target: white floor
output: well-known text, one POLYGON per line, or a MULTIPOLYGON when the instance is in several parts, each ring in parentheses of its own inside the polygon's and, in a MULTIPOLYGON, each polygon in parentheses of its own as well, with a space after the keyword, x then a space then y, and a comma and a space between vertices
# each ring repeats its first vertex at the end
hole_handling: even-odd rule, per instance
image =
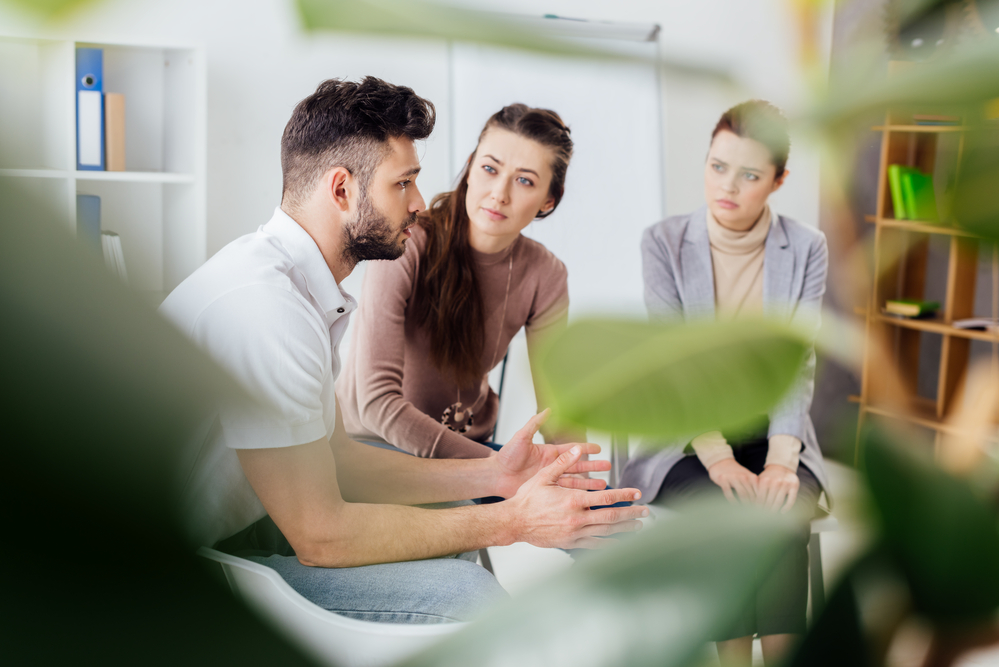
MULTIPOLYGON (((837 531, 822 533, 822 554, 827 596, 843 570, 863 547, 865 540, 864 534, 850 518, 848 509, 856 496, 857 482, 851 469, 827 461, 834 496, 837 500, 836 516, 839 523, 837 531)), ((521 543, 510 546, 489 548, 489 552, 497 579, 513 596, 530 589, 533 585, 571 566, 573 561, 566 553, 553 549, 543 549, 521 543)), ((919 667, 926 648, 926 632, 916 625, 900 633, 889 653, 888 667, 919 667)), ((959 667, 999 667, 999 646, 969 654, 959 663, 959 667)), ((754 649, 754 661, 756 665, 764 665, 757 640, 754 649)))

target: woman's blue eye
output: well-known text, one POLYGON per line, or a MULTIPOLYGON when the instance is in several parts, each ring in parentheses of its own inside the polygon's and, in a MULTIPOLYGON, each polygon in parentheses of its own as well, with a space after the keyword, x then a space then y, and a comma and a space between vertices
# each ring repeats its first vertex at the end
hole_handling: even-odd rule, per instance
POLYGON ((492 166, 488 165, 483 165, 483 169, 488 173, 493 174, 497 173, 495 169, 492 166))
POLYGON ((750 173, 745 174, 745 175, 748 181, 755 181, 759 179, 759 176, 755 174, 750 173))
POLYGON ((723 169, 722 165, 718 164, 712 164, 712 168, 717 172, 720 173, 724 170, 723 169))
POLYGON ((533 186, 533 182, 529 179, 526 177, 520 177, 519 176, 518 181, 525 185, 532 186, 533 186))

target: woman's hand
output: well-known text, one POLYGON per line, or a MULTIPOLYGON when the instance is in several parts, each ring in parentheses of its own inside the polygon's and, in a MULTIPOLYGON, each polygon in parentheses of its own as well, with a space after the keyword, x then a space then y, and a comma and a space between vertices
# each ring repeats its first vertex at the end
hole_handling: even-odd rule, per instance
POLYGON ((767 509, 779 510, 783 513, 788 512, 795 503, 800 483, 797 474, 784 466, 776 464, 770 464, 765 467, 758 477, 758 502, 767 509))
POLYGON ((710 480, 721 488, 726 498, 732 503, 736 502, 736 495, 743 504, 755 501, 758 496, 758 480, 757 476, 733 459, 728 457, 712 465, 708 470, 710 480))

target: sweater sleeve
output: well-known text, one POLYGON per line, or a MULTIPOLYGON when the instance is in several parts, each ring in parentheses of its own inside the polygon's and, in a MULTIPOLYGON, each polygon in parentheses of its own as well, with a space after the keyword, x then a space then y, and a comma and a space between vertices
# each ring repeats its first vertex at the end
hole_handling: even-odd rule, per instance
POLYGON ((402 258, 392 261, 374 261, 367 267, 362 287, 365 300, 355 324, 352 343, 356 366, 355 385, 358 418, 364 428, 397 447, 420 457, 439 458, 485 458, 494 451, 449 429, 414 406, 403 394, 403 379, 405 356, 405 317, 418 266, 418 252, 414 244, 410 244, 402 258))
POLYGON ((720 431, 712 431, 700 435, 692 439, 690 444, 698 458, 703 465, 705 469, 709 469, 714 464, 727 459, 734 459, 734 451, 720 431))

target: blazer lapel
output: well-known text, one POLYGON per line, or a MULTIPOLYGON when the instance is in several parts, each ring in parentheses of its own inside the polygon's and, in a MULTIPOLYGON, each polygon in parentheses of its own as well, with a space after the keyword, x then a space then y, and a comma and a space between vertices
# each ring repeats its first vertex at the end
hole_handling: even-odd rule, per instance
POLYGON ((702 207, 690 215, 681 248, 681 270, 683 278, 685 318, 715 318, 715 291, 712 262, 706 222, 706 207, 702 207))
POLYGON ((772 213, 771 227, 766 239, 764 254, 763 303, 764 314, 768 316, 791 316, 785 311, 792 302, 791 295, 793 285, 795 264, 794 255, 782 218, 772 213))

